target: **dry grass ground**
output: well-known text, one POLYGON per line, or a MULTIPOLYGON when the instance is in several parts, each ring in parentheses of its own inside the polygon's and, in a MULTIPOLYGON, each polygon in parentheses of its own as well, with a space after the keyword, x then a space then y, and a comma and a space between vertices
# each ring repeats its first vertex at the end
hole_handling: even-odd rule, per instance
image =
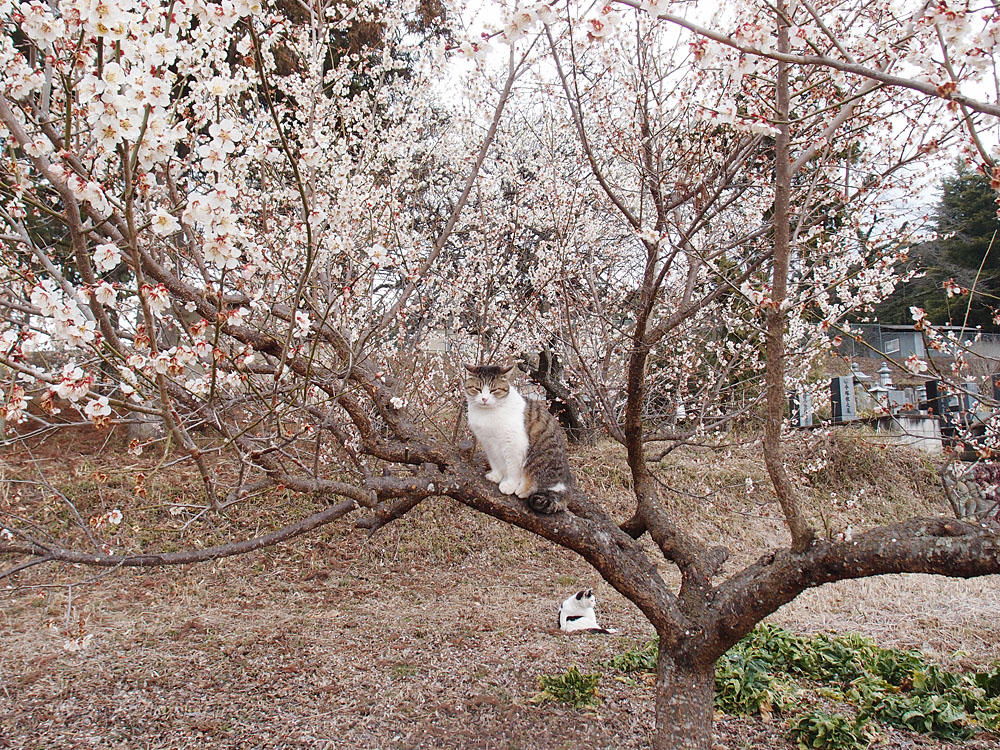
MULTIPOLYGON (((598 662, 653 637, 643 617, 573 554, 449 502, 432 501, 370 539, 343 524, 288 545, 240 558, 170 570, 115 572, 93 585, 74 586, 70 611, 65 587, 0 592, 0 748, 648 748, 652 711, 652 687, 603 677, 599 687, 604 703, 591 713, 532 701, 540 674, 563 672, 572 665, 594 672, 598 662), (600 620, 619 629, 615 636, 563 635, 555 628, 558 601, 587 585, 596 587, 600 620), (65 651, 67 612, 72 631, 93 636, 86 651, 65 651)), ((776 614, 773 620, 795 631, 860 631, 887 646, 918 646, 947 666, 982 666, 996 658, 1000 626, 1000 580, 954 581, 916 575, 835 584, 808 593, 776 614)), ((945 511, 927 466, 911 454, 871 447, 863 436, 837 440, 815 436, 792 443, 792 460, 800 465, 822 458, 827 464, 800 487, 830 533, 910 513, 945 511)), ((783 541, 784 533, 752 444, 718 455, 690 450, 665 458, 662 475, 675 511, 710 543, 727 542, 734 552, 726 573, 783 541)), ((93 494, 88 513, 128 501, 132 474, 155 465, 115 456, 117 472, 97 487, 86 482, 100 467, 99 442, 37 448, 32 463, 23 455, 7 455, 1 463, 10 478, 43 462, 48 473, 93 494)), ((621 513, 626 511, 628 476, 618 452, 603 446, 578 452, 573 461, 583 484, 621 513)), ((726 748, 791 748, 779 722, 718 717, 717 743, 726 748)), ((125 514, 150 523, 166 504, 183 489, 174 481, 147 479, 151 496, 125 514)), ((220 535, 253 531, 255 521, 246 518, 193 528, 174 545, 209 544, 220 535)), ((83 580, 90 571, 32 569, 18 578, 20 584, 83 580)), ((887 747, 938 748, 944 745, 911 735, 891 734, 887 747)), ((151 546, 173 537, 151 531, 142 544, 151 546)), ((995 738, 981 737, 966 748, 997 747, 995 738)), ((261 507, 256 520, 265 526, 277 518, 261 507)))

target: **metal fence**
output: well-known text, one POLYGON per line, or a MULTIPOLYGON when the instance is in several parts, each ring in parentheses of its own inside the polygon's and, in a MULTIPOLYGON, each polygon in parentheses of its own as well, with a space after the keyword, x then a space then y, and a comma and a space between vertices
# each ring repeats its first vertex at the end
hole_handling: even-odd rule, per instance
MULTIPOLYGON (((851 328, 857 335, 842 335, 843 341, 837 349, 838 353, 847 357, 877 357, 897 359, 904 359, 912 354, 922 357, 952 357, 954 352, 925 350, 922 334, 911 326, 891 326, 876 323, 872 324, 852 324, 851 328)), ((1000 359, 1000 333, 982 332, 975 328, 963 328, 959 326, 948 326, 941 328, 957 335, 966 350, 982 357, 1000 359)))

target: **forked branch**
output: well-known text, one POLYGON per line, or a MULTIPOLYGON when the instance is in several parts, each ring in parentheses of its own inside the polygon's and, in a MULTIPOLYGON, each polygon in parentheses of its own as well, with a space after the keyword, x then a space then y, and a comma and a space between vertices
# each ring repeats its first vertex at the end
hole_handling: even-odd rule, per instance
POLYGON ((805 552, 780 551, 764 557, 716 589, 710 609, 715 624, 699 646, 705 650, 705 658, 714 660, 754 627, 756 623, 809 588, 832 582, 895 573, 923 573, 967 578, 1000 573, 1000 533, 982 526, 944 518, 915 518, 899 523, 874 529, 846 542, 817 541, 805 552))

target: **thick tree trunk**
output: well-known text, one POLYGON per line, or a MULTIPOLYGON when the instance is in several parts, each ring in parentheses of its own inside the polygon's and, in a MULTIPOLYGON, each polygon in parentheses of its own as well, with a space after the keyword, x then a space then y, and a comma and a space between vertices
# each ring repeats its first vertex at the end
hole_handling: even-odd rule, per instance
MULTIPOLYGON (((784 385, 785 369, 785 334, 786 318, 785 307, 791 250, 791 213, 790 196, 791 188, 790 133, 789 118, 791 89, 787 65, 780 61, 777 66, 776 107, 779 128, 775 141, 774 250, 773 255, 772 301, 767 313, 765 385, 767 406, 763 450, 765 463, 792 537, 792 550, 799 552, 806 551, 815 534, 801 511, 796 494, 785 468, 786 463, 781 442, 781 430, 786 401, 784 385)), ((778 0, 778 50, 787 53, 789 42, 784 0, 778 0)))
POLYGON ((714 689, 714 664, 707 667, 675 661, 661 645, 657 672, 655 733, 653 741, 653 750, 710 750, 712 746, 712 736, 714 689))

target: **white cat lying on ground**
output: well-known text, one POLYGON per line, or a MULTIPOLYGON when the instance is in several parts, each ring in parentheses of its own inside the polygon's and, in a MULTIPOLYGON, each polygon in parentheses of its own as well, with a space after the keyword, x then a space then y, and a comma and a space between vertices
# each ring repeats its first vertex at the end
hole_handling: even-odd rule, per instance
POLYGON ((569 632, 578 631, 611 634, 617 632, 613 629, 606 629, 599 626, 596 617, 594 609, 596 600, 591 589, 587 589, 569 597, 561 604, 559 611, 559 626, 561 630, 569 632))

